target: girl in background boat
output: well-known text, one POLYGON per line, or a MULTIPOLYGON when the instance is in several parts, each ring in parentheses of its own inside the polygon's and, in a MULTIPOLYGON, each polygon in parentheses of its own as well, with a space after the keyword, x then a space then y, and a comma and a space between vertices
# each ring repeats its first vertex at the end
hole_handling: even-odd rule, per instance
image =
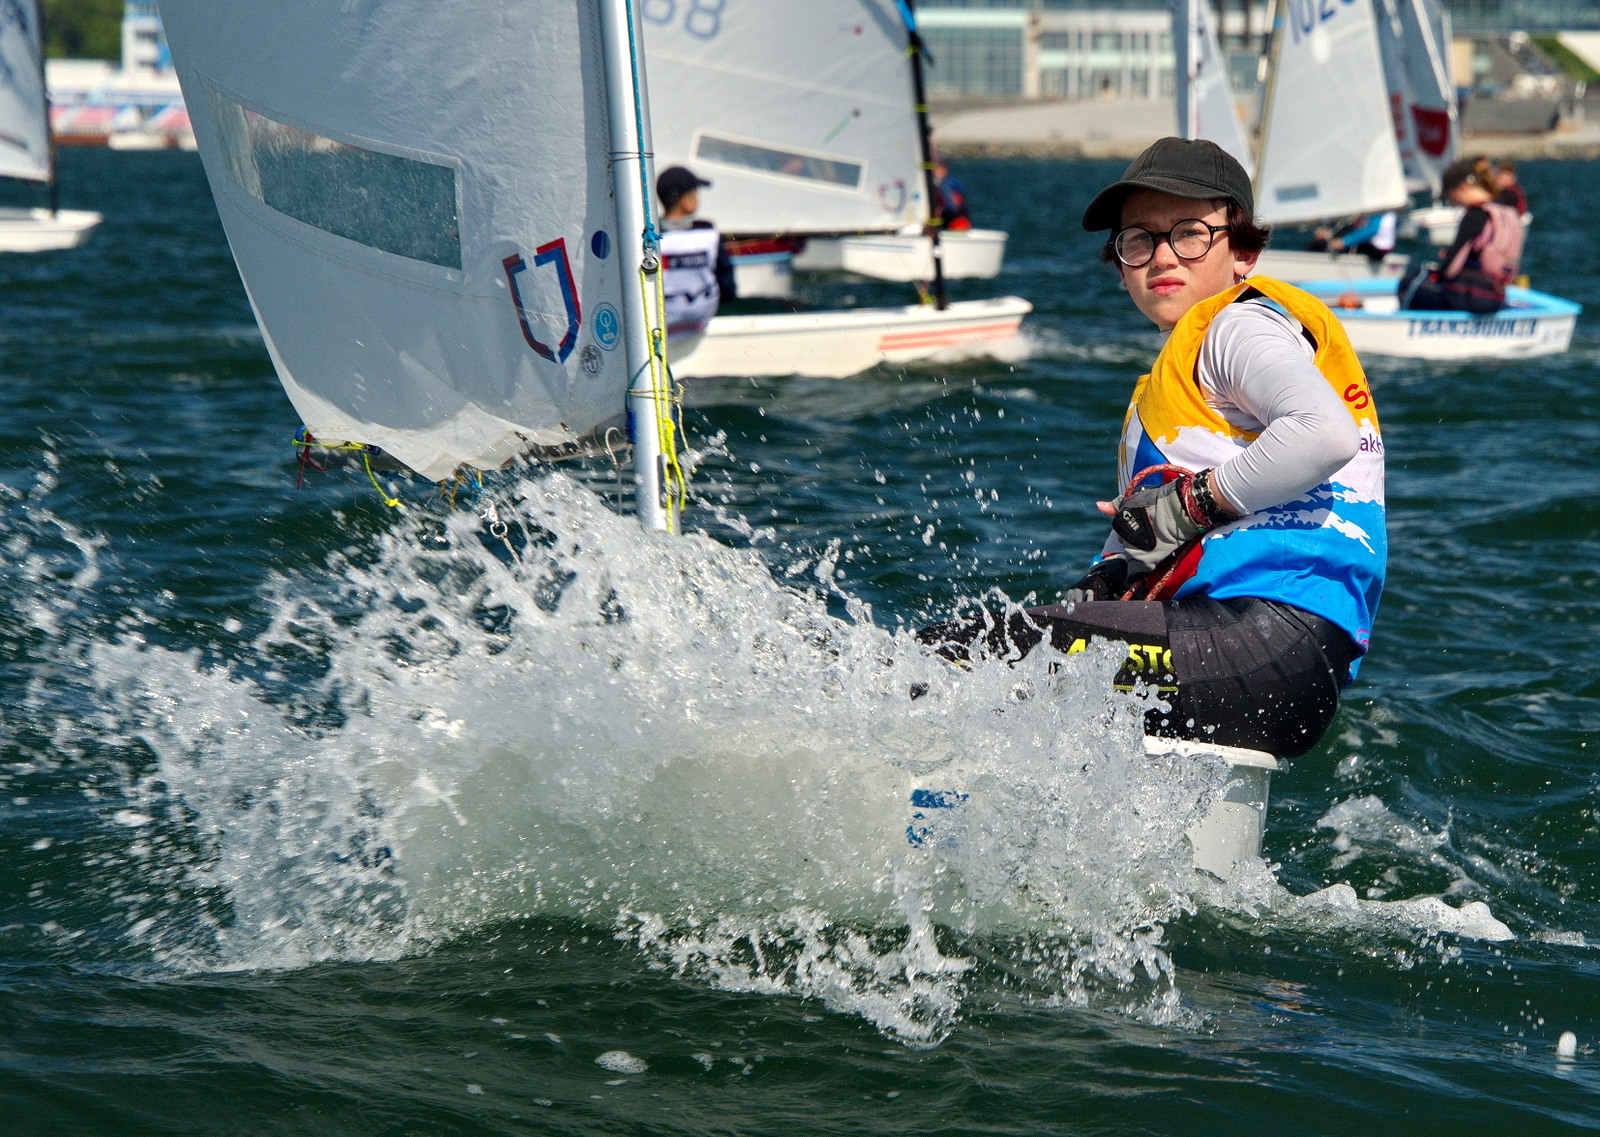
POLYGON ((1426 310, 1457 310, 1490 315, 1505 306, 1507 286, 1517 277, 1523 245, 1523 231, 1517 209, 1494 200, 1499 189, 1485 159, 1466 158, 1449 165, 1441 177, 1444 198, 1466 209, 1451 247, 1441 252, 1439 265, 1423 265, 1407 274, 1399 288, 1403 308, 1426 310))
POLYGON ((1086 231, 1111 230, 1101 258, 1114 264, 1133 302, 1167 337, 1153 367, 1135 386, 1121 440, 1117 499, 1098 503, 1113 529, 1096 564, 1057 604, 925 629, 921 636, 953 661, 978 653, 1016 659, 1047 638, 1057 650, 1073 653, 1102 638, 1130 645, 1116 686, 1159 691, 1145 717, 1147 733, 1295 755, 1312 747, 1326 730, 1366 649, 1385 574, 1384 448, 1366 379, 1336 317, 1315 297, 1276 280, 1247 279, 1269 235, 1255 223, 1251 181, 1237 161, 1210 141, 1166 138, 1151 146, 1091 202, 1082 219, 1086 231))

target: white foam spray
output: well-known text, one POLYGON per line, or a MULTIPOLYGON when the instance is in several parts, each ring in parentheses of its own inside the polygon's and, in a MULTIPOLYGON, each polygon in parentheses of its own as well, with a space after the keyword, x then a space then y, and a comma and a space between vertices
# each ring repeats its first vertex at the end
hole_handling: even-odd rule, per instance
MULTIPOLYGON (((130 856, 146 865, 146 886, 125 902, 129 934, 168 967, 285 968, 325 959, 390 958, 502 920, 555 915, 613 928, 654 963, 726 988, 816 996, 916 1045, 938 1042, 960 1014, 971 949, 992 942, 1051 997, 1103 1004, 1163 1022, 1183 1015, 1162 929, 1205 893, 1183 837, 1225 785, 1226 769, 1203 763, 1181 768, 1143 753, 1140 702, 1108 689, 1120 653, 1108 646, 1066 658, 1040 649, 1012 668, 996 661, 960 671, 931 655, 909 634, 875 626, 868 606, 834 592, 834 564, 825 556, 801 589, 755 554, 696 538, 649 537, 567 476, 545 474, 517 484, 494 503, 504 538, 468 512, 413 517, 312 573, 277 577, 261 599, 272 621, 225 665, 125 634, 86 654, 117 734, 136 736, 154 760, 131 776, 123 809, 141 818, 130 856)), ((1232 903, 1261 906, 1260 889, 1232 903)))

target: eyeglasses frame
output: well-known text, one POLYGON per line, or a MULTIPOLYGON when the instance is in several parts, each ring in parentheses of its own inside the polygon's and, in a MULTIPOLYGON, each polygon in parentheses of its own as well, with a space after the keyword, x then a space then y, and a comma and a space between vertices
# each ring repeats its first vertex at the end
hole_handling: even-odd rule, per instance
POLYGON ((1153 258, 1163 239, 1180 260, 1191 262, 1204 259, 1215 246, 1216 234, 1230 230, 1229 224, 1211 225, 1198 218, 1188 218, 1175 223, 1171 230, 1164 233, 1153 232, 1141 226, 1127 226, 1113 234, 1110 241, 1111 248, 1119 263, 1130 268, 1145 267, 1153 258), (1208 243, 1206 249, 1196 257, 1185 256, 1177 251, 1172 235, 1175 230, 1186 225, 1203 226, 1208 232, 1208 243), (1118 241, 1123 234, 1135 230, 1145 233, 1153 241, 1149 257, 1136 264, 1128 262, 1118 247, 1118 241))

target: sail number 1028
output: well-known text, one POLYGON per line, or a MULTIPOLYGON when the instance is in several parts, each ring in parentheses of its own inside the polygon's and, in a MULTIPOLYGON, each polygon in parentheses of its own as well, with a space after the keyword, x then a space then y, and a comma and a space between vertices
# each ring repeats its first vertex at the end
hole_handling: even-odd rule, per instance
POLYGON ((671 25, 677 18, 681 9, 683 15, 683 28, 689 35, 705 40, 715 39, 721 29, 721 21, 727 0, 643 0, 642 15, 646 21, 659 25, 671 25))
POLYGON ((1352 6, 1357 0, 1289 0, 1287 7, 1287 18, 1296 43, 1313 32, 1317 26, 1335 17, 1341 9, 1352 6))

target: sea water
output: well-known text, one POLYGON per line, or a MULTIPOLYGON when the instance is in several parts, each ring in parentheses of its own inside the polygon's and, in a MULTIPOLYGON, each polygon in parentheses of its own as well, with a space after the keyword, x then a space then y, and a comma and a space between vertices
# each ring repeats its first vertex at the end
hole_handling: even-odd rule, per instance
MULTIPOLYGON (((1276 777, 1263 861, 1220 883, 1190 869, 1183 833, 1225 787, 1225 770, 1146 758, 1137 699, 1106 693, 1112 651, 955 669, 919 650, 913 630, 952 613, 1055 599, 1098 544, 1121 406, 1156 343, 1068 223, 1116 163, 976 163, 962 173, 1013 237, 1006 275, 993 285, 1036 302, 1022 359, 886 369, 847 382, 708 380, 689 392, 696 495, 685 539, 644 536, 626 515, 626 471, 609 465, 505 470, 471 498, 396 479, 394 510, 361 478, 317 473, 297 492, 292 414, 277 388, 191 155, 66 154, 69 201, 109 216, 86 250, 5 261, 4 377, 11 397, 0 491, 5 849, 0 975, 9 1020, 4 1094, 33 1132, 522 1132, 829 1131, 1180 1132, 1242 1117, 1300 1132, 1399 1131, 1422 1119, 1553 1132, 1592 1125, 1594 781, 1586 752, 1595 715, 1592 337, 1583 321, 1568 357, 1495 367, 1369 361, 1390 452, 1393 565, 1372 654, 1324 744, 1276 777), (918 790, 950 803, 914 816, 918 790)), ((1560 195, 1588 166, 1550 163, 1527 172, 1544 196, 1529 260, 1537 286, 1600 303, 1590 221, 1560 195)), ((823 302, 892 302, 887 287, 832 280, 812 286, 823 302)))

